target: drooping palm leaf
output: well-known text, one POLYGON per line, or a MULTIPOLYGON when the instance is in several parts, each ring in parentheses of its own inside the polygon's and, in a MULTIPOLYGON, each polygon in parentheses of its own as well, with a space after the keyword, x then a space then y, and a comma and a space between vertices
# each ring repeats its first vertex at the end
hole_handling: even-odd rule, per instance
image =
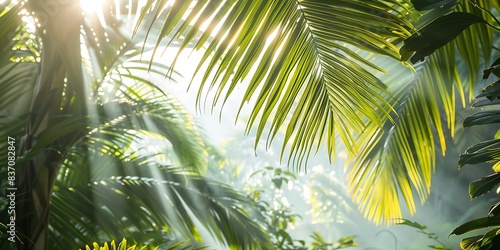
MULTIPOLYGON (((399 192, 401 192, 412 214, 415 210, 412 185, 422 200, 426 198, 430 190, 431 175, 435 166, 436 143, 440 142, 444 144, 445 140, 444 132, 446 127, 442 120, 440 107, 442 101, 449 101, 445 98, 441 99, 440 96, 451 97, 454 91, 449 91, 451 87, 447 88, 422 80, 428 77, 437 78, 424 73, 432 69, 424 68, 417 68, 417 78, 413 81, 409 75, 393 89, 395 105, 400 116, 396 118, 394 125, 387 121, 386 126, 382 128, 373 125, 358 139, 366 145, 351 163, 347 177, 355 201, 364 212, 365 217, 373 220, 377 223, 389 223, 393 219, 402 217, 399 200, 399 192), (435 141, 433 129, 437 129, 439 141, 435 141)), ((453 75, 443 76, 440 82, 452 86, 453 75)), ((454 111, 455 103, 450 103, 450 110, 454 111)), ((449 69, 454 67, 454 63, 450 62, 449 69)), ((447 62, 448 58, 440 62, 447 62)), ((441 70, 446 71, 442 66, 441 70)), ((430 60, 438 57, 427 59, 430 60)))
MULTIPOLYGON (((440 150, 443 155, 446 151, 446 139, 454 135, 457 107, 459 103, 465 104, 468 99, 466 93, 474 93, 474 83, 478 76, 481 55, 480 51, 490 51, 492 41, 491 31, 479 25, 473 25, 451 43, 440 49, 416 67, 416 73, 412 74, 409 70, 395 68, 389 64, 379 64, 389 70, 389 76, 383 79, 392 94, 391 102, 400 116, 394 118, 394 123, 387 120, 383 128, 371 124, 359 138, 359 142, 364 146, 358 155, 349 164, 348 180, 350 189, 353 193, 354 200, 360 207, 366 217, 378 223, 393 223, 395 219, 401 218, 402 214, 400 198, 402 197, 411 215, 415 212, 415 191, 421 202, 425 201, 430 191, 431 177, 434 171, 436 155, 440 150), (455 49, 459 50, 461 55, 455 55, 455 49), (464 77, 470 84, 464 84, 464 77)), ((435 12, 442 13, 442 8, 429 12, 420 18, 419 22, 428 23, 428 18, 435 18, 435 12)), ((462 3, 456 8, 460 10, 471 10, 468 3, 462 3)), ((477 11, 484 19, 490 20, 487 14, 477 11)), ((483 3, 487 9, 491 6, 487 3, 483 3)))
MULTIPOLYGON (((61 238, 59 242, 55 241, 54 244, 75 244, 89 238, 98 239, 95 233, 100 232, 110 236, 130 235, 138 242, 144 242, 153 239, 161 244, 161 239, 169 235, 180 233, 185 237, 201 240, 199 224, 207 227, 215 237, 236 249, 247 249, 264 248, 269 242, 265 233, 247 214, 245 210, 251 207, 250 200, 223 184, 205 179, 195 174, 191 174, 169 167, 162 167, 144 158, 131 159, 127 162, 119 160, 106 160, 108 156, 97 153, 88 155, 91 164, 108 164, 108 173, 125 174, 125 176, 103 175, 91 177, 86 184, 70 185, 57 185, 58 191, 53 198, 54 205, 52 226, 54 235, 62 234, 69 223, 78 231, 64 233, 67 237, 69 233, 80 241, 69 241, 61 238), (134 173, 138 175, 127 175, 134 173)), ((70 169, 67 178, 75 174, 82 174, 81 170, 70 169)))
POLYGON ((198 99, 205 90, 214 89, 213 105, 226 102, 235 89, 243 85, 245 89, 241 106, 251 100, 256 100, 246 129, 257 128, 257 141, 267 131, 270 142, 281 128, 286 130, 283 151, 290 150, 290 160, 300 167, 316 145, 325 140, 331 157, 334 152, 336 131, 337 131, 351 153, 359 151, 352 132, 362 133, 368 121, 379 124, 392 110, 381 94, 385 90, 380 81, 367 70, 365 66, 382 71, 379 67, 357 55, 348 45, 398 59, 397 48, 386 38, 407 37, 412 26, 402 17, 405 5, 396 1, 214 1, 176 1, 170 6, 170 2, 148 0, 140 13, 139 21, 146 20, 149 12, 156 19, 160 17, 162 22, 157 45, 165 36, 169 41, 180 39, 179 53, 194 41, 194 49, 203 49, 204 53, 196 72, 203 76, 198 99), (249 79, 248 83, 242 83, 243 79, 249 79), (376 110, 385 110, 383 115, 376 110), (268 129, 265 124, 271 124, 268 129))
MULTIPOLYGON (((198 175, 206 168, 206 152, 190 116, 161 90, 156 83, 144 75, 149 69, 148 62, 140 62, 133 56, 139 54, 133 43, 120 36, 115 27, 103 28, 91 20, 82 24, 84 35, 82 50, 70 50, 57 60, 57 53, 69 48, 59 44, 43 44, 43 52, 48 60, 44 61, 44 77, 50 78, 49 69, 52 65, 59 81, 49 82, 54 91, 49 95, 37 94, 36 105, 32 105, 37 110, 47 104, 66 112, 53 116, 47 116, 43 113, 28 113, 28 109, 2 116, 0 134, 20 138, 31 114, 39 125, 38 137, 23 156, 22 162, 30 161, 34 155, 57 154, 60 160, 49 162, 51 167, 62 167, 57 177, 57 185, 40 191, 47 192, 52 198, 52 224, 47 228, 54 240, 50 242, 50 247, 56 249, 80 246, 89 239, 107 238, 125 233, 144 241, 168 236, 163 229, 168 228, 185 234, 200 237, 197 228, 201 223, 218 240, 238 249, 242 246, 248 248, 267 248, 268 241, 265 234, 249 217, 243 207, 248 208, 247 200, 232 189, 217 182, 205 180, 198 175), (116 214, 101 206, 97 217, 88 213, 94 211, 89 197, 96 196, 107 202, 108 208, 115 204, 108 197, 125 197, 129 191, 140 204, 133 213, 116 214), (152 157, 147 161, 137 157, 141 152, 133 152, 133 148, 143 143, 144 136, 173 144, 164 148, 157 158, 152 157), (160 168, 159 162, 176 155, 178 160, 170 160, 187 168, 182 171, 190 170, 197 173, 175 172, 170 168, 160 168), (167 206, 156 203, 158 197, 153 196, 160 186, 171 189, 170 196, 163 198, 174 202, 167 206), (133 174, 133 169, 142 165, 155 167, 156 172, 138 171, 133 174), (193 209, 200 200, 212 208, 200 212, 193 209), (76 68, 83 68, 82 77, 76 77, 76 68), (150 179, 140 179, 140 173, 149 174, 150 179), (77 98, 85 107, 73 103, 73 98, 77 98), (105 178, 114 189, 106 189, 105 178), (61 59, 66 62, 61 72, 61 59), (91 170, 89 164, 99 164, 91 170), (120 167, 127 165, 127 173, 120 167), (63 85, 66 79, 72 83, 63 85), (88 110, 88 115, 79 111, 88 110), (86 91, 73 91, 79 88, 86 91), (54 66, 49 62, 58 62, 54 66), (96 185, 93 180, 100 180, 96 185)), ((0 86, 25 87, 31 91, 39 64, 31 63, 28 70, 12 77, 16 70, 1 76, 0 86)), ((23 64, 6 63, 1 66, 1 73, 23 64)), ((2 218, 8 218, 6 203, 2 201, 2 218)), ((21 104, 31 104, 31 99, 15 100, 21 104)), ((3 184, 7 179, 6 170, 2 168, 3 184)), ((35 227, 42 227, 48 221, 43 221, 35 227)), ((2 62, 9 61, 10 57, 2 57, 2 62)), ((161 64, 153 65, 167 71, 161 64)), ((43 87, 45 81, 37 81, 43 87)), ((51 197, 42 197, 46 202, 51 197)), ((3 92, 6 98, 9 92, 3 92)), ((30 212, 22 215, 28 217, 30 212)))
MULTIPOLYGON (((118 158, 126 156, 126 150, 132 150, 134 143, 144 143, 144 135, 168 139, 185 170, 190 169, 203 173, 206 166, 206 152, 195 126, 187 113, 171 99, 158 89, 156 84, 140 76, 139 72, 148 70, 147 62, 139 62, 132 59, 109 69, 102 82, 97 81, 102 88, 113 86, 114 96, 100 90, 99 100, 106 101, 96 107, 93 114, 100 117, 91 119, 89 138, 82 140, 100 149, 93 153, 109 154, 118 158), (130 82, 122 81, 128 78, 130 82)), ((224 192, 213 193, 220 196, 220 200, 216 201, 209 197, 205 198, 216 203, 211 207, 215 210, 205 210, 208 214, 202 214, 198 211, 190 211, 199 200, 185 200, 197 196, 197 192, 204 192, 208 189, 196 190, 204 185, 213 189, 222 184, 207 182, 198 176, 185 176, 185 182, 171 181, 160 176, 173 174, 179 178, 183 175, 176 175, 168 169, 154 171, 155 179, 142 179, 138 182, 134 180, 146 174, 139 169, 132 172, 132 165, 146 164, 146 161, 132 158, 123 159, 105 162, 93 161, 86 164, 103 166, 121 164, 125 161, 129 167, 128 172, 119 167, 115 169, 97 169, 98 173, 88 174, 75 172, 76 176, 89 176, 90 178, 114 175, 115 181, 123 179, 132 186, 118 194, 127 195, 138 194, 133 200, 145 199, 143 209, 152 211, 143 211, 142 216, 130 216, 138 213, 128 213, 129 220, 121 228, 131 228, 130 223, 143 222, 142 229, 147 228, 147 222, 168 225, 171 231, 177 231, 192 235, 200 241, 195 222, 190 216, 202 216, 197 219, 210 230, 216 238, 236 248, 243 247, 252 249, 255 244, 268 244, 260 230, 242 211, 238 212, 238 205, 234 203, 223 205, 225 200, 231 200, 238 197, 237 193, 228 189, 224 192), (166 208, 164 203, 156 204, 152 201, 159 199, 155 195, 141 197, 141 192, 154 194, 157 186, 163 183, 177 189, 170 192, 169 204, 166 208), (234 228, 235 225, 248 226, 245 230, 234 228), (234 232, 246 231, 250 234, 239 234, 234 232), (222 221, 226 218, 235 222, 222 221), (249 237, 257 236, 258 241, 249 237), (188 187, 194 183, 199 186, 188 187), (216 218, 209 215, 217 213, 216 218), (227 213, 231 217, 224 217, 227 213)), ((108 189, 112 182, 99 189, 97 195, 103 199, 111 196, 102 193, 109 192, 114 193, 113 188, 108 189)), ((116 235, 116 231, 104 225, 114 225, 109 221, 101 225, 104 231, 111 235, 116 235)), ((108 216, 107 220, 112 220, 114 215, 105 213, 98 217, 108 216)), ((65 162, 71 166, 86 165, 81 162, 73 163, 65 162)), ((135 53, 118 53, 116 54, 133 56, 135 53)), ((87 183, 77 186, 87 187, 87 183)), ((73 177, 64 175, 64 179, 73 177)), ((133 234, 139 239, 140 234, 133 234)), ((92 147, 84 147, 88 151, 92 147)), ((82 194, 90 192, 82 190, 82 194)), ((153 178, 153 172, 148 175, 153 178)), ((157 152, 166 156, 164 152, 157 152)), ((76 157, 84 160, 84 157, 76 157)))

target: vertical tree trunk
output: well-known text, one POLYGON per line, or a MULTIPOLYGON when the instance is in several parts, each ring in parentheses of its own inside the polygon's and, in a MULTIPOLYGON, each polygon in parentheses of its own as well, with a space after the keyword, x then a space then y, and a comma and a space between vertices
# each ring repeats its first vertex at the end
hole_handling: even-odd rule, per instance
POLYGON ((55 126, 69 116, 74 114, 81 115, 85 113, 85 98, 80 48, 80 26, 83 22, 83 18, 78 0, 30 0, 29 5, 39 19, 40 25, 39 33, 42 37, 42 44, 40 69, 31 106, 31 115, 27 124, 25 136, 21 139, 20 148, 21 160, 16 172, 17 195, 16 215, 17 235, 20 240, 17 244, 17 249, 35 250, 43 250, 48 249, 48 232, 50 201, 52 191, 61 161, 75 134, 71 133, 62 137, 55 136, 53 141, 40 152, 32 156, 27 155, 47 129, 55 126), (29 159, 21 159, 25 155, 29 159))

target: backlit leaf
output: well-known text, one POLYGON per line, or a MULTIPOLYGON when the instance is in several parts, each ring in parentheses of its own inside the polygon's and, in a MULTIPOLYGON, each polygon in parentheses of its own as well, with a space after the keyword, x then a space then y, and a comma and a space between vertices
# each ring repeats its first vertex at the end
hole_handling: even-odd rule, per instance
POLYGON ((487 193, 496 186, 500 183, 500 174, 498 173, 494 173, 494 174, 487 176, 481 178, 481 179, 471 182, 469 186, 469 194, 471 198, 475 198, 482 195, 487 193))

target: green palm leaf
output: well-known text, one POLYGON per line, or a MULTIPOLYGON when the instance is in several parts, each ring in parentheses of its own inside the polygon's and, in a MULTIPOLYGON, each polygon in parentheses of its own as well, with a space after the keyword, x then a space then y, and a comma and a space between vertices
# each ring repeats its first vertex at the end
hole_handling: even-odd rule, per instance
MULTIPOLYGON (((146 230, 150 224, 170 225, 157 233, 156 238, 167 232, 177 231, 201 241, 196 222, 205 225, 215 237, 231 246, 241 246, 251 248, 262 248, 267 242, 260 228, 250 220, 243 210, 238 209, 246 199, 234 191, 223 187, 215 193, 203 194, 223 184, 207 181, 196 175, 190 176, 186 173, 175 174, 172 169, 156 170, 154 174, 141 171, 151 163, 142 158, 136 159, 138 152, 127 157, 127 151, 133 150, 133 144, 140 145, 147 138, 162 138, 169 141, 184 170, 191 169, 203 174, 207 161, 207 154, 202 141, 189 115, 177 104, 158 88, 156 84, 138 76, 137 72, 148 70, 147 62, 139 62, 132 59, 109 69, 104 77, 104 81, 97 81, 100 86, 112 85, 115 94, 111 95, 101 90, 99 99, 106 96, 106 102, 99 104, 92 114, 99 116, 90 120, 90 134, 81 141, 86 145, 71 152, 70 157, 64 164, 69 167, 74 166, 119 166, 104 169, 98 168, 95 173, 76 172, 62 176, 67 186, 75 192, 81 191, 81 195, 89 194, 88 183, 97 183, 102 186, 92 188, 101 201, 116 196, 136 196, 131 200, 143 203, 130 206, 140 208, 146 211, 129 212, 125 215, 113 215, 105 212, 93 219, 107 217, 100 225, 103 231, 112 238, 125 233, 116 231, 120 228, 142 227, 135 230, 146 230), (81 181, 83 175, 90 178, 108 176, 109 179, 71 185, 69 181, 75 178, 81 181), (78 152, 86 152, 90 154, 107 154, 118 158, 101 162, 107 157, 99 156, 78 156, 78 152), (207 208, 201 208, 206 214, 193 210, 201 200, 213 204, 207 208), (161 190, 168 190, 168 202, 158 203, 157 198, 167 194, 157 194, 161 190), (122 216, 127 217, 127 222, 116 221, 122 216), (129 84, 122 80, 125 78, 132 80, 129 84), (124 184, 127 190, 119 190, 124 184), (197 220, 192 219, 193 215, 198 216, 197 220), (235 233, 243 231, 250 234, 235 233), (259 240, 249 239, 256 236, 259 240), (237 229, 237 225, 246 229, 237 229), (132 166, 136 166, 137 170, 133 170, 132 166), (88 158, 94 158, 90 163, 88 158), (158 186, 168 186, 158 189, 158 186)), ((158 150, 157 161, 171 157, 168 152, 158 150)), ((83 232, 75 233, 75 237, 90 234, 89 228, 83 232)), ((136 233, 132 230, 134 237, 141 240, 141 233, 136 233)), ((75 194, 71 192, 66 198, 74 198, 75 194)), ((62 229, 67 221, 60 219, 62 229)), ((108 203, 102 207, 108 208, 113 203, 108 203)), ((60 190, 58 194, 64 196, 64 191, 60 190)), ((131 55, 135 53, 116 53, 131 55)))
MULTIPOLYGON (((352 134, 363 132, 368 121, 380 124, 389 114, 391 107, 381 94, 385 91, 383 84, 364 67, 383 71, 378 66, 356 54, 353 47, 399 59, 397 49, 387 38, 410 36, 411 25, 402 17, 405 6, 397 1, 265 1, 184 1, 168 6, 167 1, 156 1, 148 0, 140 15, 139 21, 145 20, 149 12, 154 19, 163 16, 157 46, 165 36, 170 41, 182 39, 178 55, 194 42, 194 49, 205 50, 196 72, 203 76, 198 97, 198 103, 204 90, 214 90, 213 105, 225 103, 230 95, 242 85, 245 89, 240 107, 250 101, 256 100, 246 129, 257 128, 256 143, 266 130, 270 142, 281 128, 286 130, 282 151, 290 150, 290 160, 300 168, 311 151, 324 140, 328 146, 330 157, 334 154, 336 131, 351 153, 358 152, 358 147, 352 134), (377 112, 385 109, 383 115, 377 112)), ((155 25, 151 21, 150 28, 155 25)))
MULTIPOLYGON (((57 185, 57 192, 53 199, 54 206, 52 227, 54 235, 64 234, 65 238, 53 244, 75 244, 91 239, 98 240, 96 233, 100 232, 112 237, 123 235, 131 235, 138 242, 145 242, 152 239, 156 242, 169 241, 168 235, 180 234, 201 241, 199 225, 206 226, 215 237, 236 249, 262 249, 269 243, 266 233, 248 216, 246 210, 252 206, 251 201, 223 184, 205 179, 198 175, 187 173, 183 170, 157 166, 146 158, 131 159, 125 163, 121 160, 106 160, 107 155, 91 154, 87 156, 91 164, 108 164, 107 173, 124 174, 120 176, 93 175, 87 184, 57 185), (71 232, 64 232, 69 224, 76 228, 71 232), (80 240, 74 242, 73 237, 80 240)), ((67 170, 73 171, 63 178, 72 178, 69 175, 82 174, 82 170, 67 170)))
MULTIPOLYGON (((11 108, 7 102, 0 103, 8 112, 1 115, 0 134, 21 139, 31 115, 37 128, 36 138, 18 163, 36 157, 50 155, 54 160, 46 163, 59 170, 55 185, 46 190, 39 190, 35 195, 51 201, 50 249, 81 248, 90 239, 97 241, 128 235, 142 242, 156 239, 160 242, 167 242, 180 233, 201 241, 201 234, 198 230, 203 227, 218 241, 233 248, 266 249, 269 244, 268 237, 247 213, 251 211, 251 201, 226 185, 200 177, 207 167, 207 152, 191 116, 177 103, 163 92, 158 85, 145 75, 148 71, 157 72, 169 70, 160 64, 139 61, 140 52, 133 42, 122 37, 115 26, 110 25, 105 29, 95 22, 84 22, 82 32, 87 32, 81 50, 72 50, 59 58, 56 54, 68 48, 58 44, 44 44, 44 69, 37 82, 41 86, 50 88, 51 96, 38 93, 33 105, 34 110, 45 111, 29 113, 30 98, 16 99, 16 104, 21 104, 19 110, 11 108), (156 155, 144 155, 145 139, 162 141, 160 149, 148 150, 156 155), (183 167, 182 171, 164 166, 165 162, 183 167), (64 82, 66 76, 71 83, 63 87, 56 84, 64 82), (133 206, 126 205, 127 197, 133 196, 133 206), (54 113, 47 116, 48 105, 54 113), (52 77, 58 78, 52 82, 44 81, 52 77), (55 75, 50 74, 50 69, 56 70, 55 75), (75 104, 76 99, 84 105, 75 104), (79 92, 78 87, 87 90, 79 92), (85 69, 79 73, 77 68, 85 69), (89 113, 82 113, 82 108, 89 113)), ((33 91, 39 61, 12 63, 9 57, 0 57, 0 86, 33 91)), ((1 201, 1 218, 7 218, 6 202, 1 201)), ((7 180, 7 170, 2 168, 1 173, 3 185, 7 180)), ((2 21, 18 15, 1 15, 2 21)), ((38 162, 41 170, 47 167, 44 162, 38 162)), ((8 97, 9 91, 0 93, 3 97, 8 97)), ((5 149, 2 145, 2 157, 6 157, 5 149)), ((26 169, 19 168, 18 172, 27 173, 26 169)), ((26 212, 25 217, 32 215, 26 212)))
MULTIPOLYGON (((16 139, 16 150, 19 146, 19 140, 22 136, 28 115, 29 103, 35 83, 38 66, 34 61, 29 60, 25 60, 27 56, 32 54, 37 48, 37 43, 31 40, 32 36, 26 29, 20 15, 17 14, 21 7, 20 4, 14 4, 9 1, 0 5, 0 51, 2 54, 0 57, 0 84, 2 91, 0 91, 0 136, 3 138, 11 137, 16 139)), ((6 188, 8 177, 8 167, 2 167, 0 170, 1 185, 6 188)), ((4 162, 8 162, 7 148, 8 144, 5 143, 0 146, 0 161, 4 162)), ((0 204, 1 209, 5 207, 7 200, 2 200, 0 204)), ((1 190, 0 195, 6 195, 6 190, 1 190)))
MULTIPOLYGON (((394 122, 387 120, 382 128, 374 124, 370 125, 358 139, 363 148, 350 162, 347 178, 354 199, 366 217, 378 223, 393 223, 395 219, 402 218, 402 198, 411 215, 416 211, 415 198, 419 196, 421 204, 425 201, 430 191, 431 179, 436 163, 437 152, 445 153, 447 148, 446 139, 454 135, 457 107, 460 102, 464 105, 467 100, 466 93, 474 93, 474 84, 470 84, 466 90, 463 78, 478 80, 480 49, 488 50, 492 43, 490 30, 485 30, 483 26, 473 25, 450 44, 440 49, 416 67, 415 75, 387 63, 378 64, 389 70, 389 76, 383 79, 392 94, 391 102, 399 115, 394 118, 394 122), (470 74, 459 74, 466 71, 470 70, 470 74), (455 55, 455 49, 462 53, 455 55), (465 63, 455 63, 461 60, 465 63)), ((441 14, 443 10, 438 9, 428 12, 420 18, 419 22, 428 23, 430 18, 435 18, 436 12, 441 14)), ((471 4, 465 3, 458 5, 457 10, 469 9, 471 4)), ((490 20, 488 16, 479 12, 486 20, 490 20)), ((484 7, 489 8, 487 3, 484 7)))
MULTIPOLYGON (((124 237, 121 242, 117 245, 114 240, 110 242, 110 245, 106 242, 101 246, 96 242, 93 243, 92 246, 86 245, 85 249, 88 250, 154 250, 158 249, 158 247, 154 247, 150 245, 147 245, 140 247, 136 245, 133 245, 127 242, 127 241, 124 237)), ((168 250, 183 250, 190 249, 193 247, 190 245, 186 245, 186 242, 180 242, 167 246, 169 247, 164 249, 168 250)), ((204 249, 206 248, 202 247, 200 248, 196 248, 196 250, 204 249)))

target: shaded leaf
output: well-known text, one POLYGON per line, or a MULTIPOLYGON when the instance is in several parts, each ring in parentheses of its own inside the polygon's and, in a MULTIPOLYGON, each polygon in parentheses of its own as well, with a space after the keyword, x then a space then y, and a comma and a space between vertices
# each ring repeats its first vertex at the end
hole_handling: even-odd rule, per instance
POLYGON ((410 61, 413 63, 423 59, 451 41, 459 35, 464 30, 471 25, 477 23, 487 23, 484 19, 474 14, 463 12, 455 12, 438 18, 405 40, 403 45, 400 50, 401 58, 403 61, 408 60, 411 55, 410 61))
POLYGON ((488 79, 491 73, 493 73, 495 76, 500 77, 500 58, 497 58, 491 66, 483 71, 483 79, 488 79))
POLYGON ((459 168, 460 168, 467 164, 475 164, 487 162, 500 159, 500 139, 493 139, 491 140, 485 141, 474 145, 468 148, 464 153, 460 155, 459 164, 459 168))
POLYGON ((474 114, 468 117, 464 120, 463 125, 465 127, 469 127, 477 125, 484 125, 488 124, 499 123, 500 121, 500 110, 492 110, 490 111, 485 111, 477 113, 474 114))
POLYGON ((462 249, 477 249, 481 244, 483 238, 482 235, 477 235, 479 236, 474 236, 462 239, 460 243, 461 250, 462 249))
POLYGON ((273 178, 272 181, 276 187, 276 188, 280 189, 283 182, 283 178, 273 178))
POLYGON ((482 89, 482 93, 477 96, 477 98, 484 97, 485 97, 491 101, 496 100, 500 98, 500 81, 497 81, 489 85, 482 89))
POLYGON ((470 183, 469 188, 469 192, 470 198, 475 198, 482 195, 487 193, 488 192, 500 183, 500 173, 494 173, 494 174, 484 177, 478 180, 476 180, 470 183))
POLYGON ((494 226, 500 226, 500 217, 495 216, 493 217, 485 217, 473 220, 470 221, 465 223, 454 229, 450 235, 455 234, 455 235, 459 235, 470 232, 476 230, 494 226))
POLYGON ((472 103, 471 107, 474 108, 483 107, 485 106, 496 105, 500 104, 500 100, 496 99, 491 101, 487 99, 483 99, 481 100, 477 100, 473 103, 472 103))
POLYGON ((38 153, 43 150, 54 150, 48 146, 70 134, 79 132, 81 133, 86 132, 88 123, 87 117, 79 116, 69 116, 64 119, 60 122, 52 122, 52 126, 48 127, 46 130, 42 131, 33 147, 28 151, 20 158, 23 160, 29 160, 38 153))
POLYGON ((500 215, 500 202, 498 202, 494 204, 490 209, 488 213, 488 216, 495 216, 500 215))

